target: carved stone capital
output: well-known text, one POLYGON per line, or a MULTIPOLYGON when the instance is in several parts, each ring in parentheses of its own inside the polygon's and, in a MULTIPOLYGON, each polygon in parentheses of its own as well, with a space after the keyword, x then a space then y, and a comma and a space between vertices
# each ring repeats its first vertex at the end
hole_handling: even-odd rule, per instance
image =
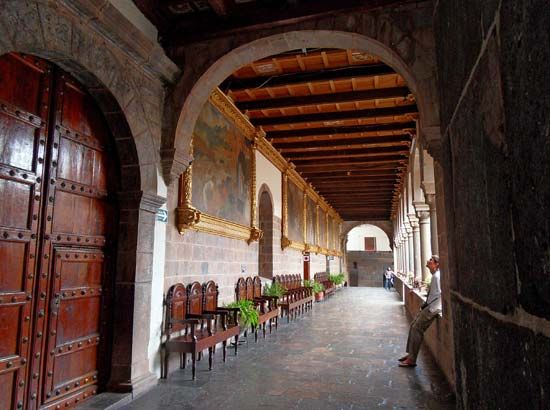
POLYGON ((426 202, 428 205, 430 209, 430 211, 434 212, 436 209, 436 199, 435 194, 426 194, 425 196, 426 202))

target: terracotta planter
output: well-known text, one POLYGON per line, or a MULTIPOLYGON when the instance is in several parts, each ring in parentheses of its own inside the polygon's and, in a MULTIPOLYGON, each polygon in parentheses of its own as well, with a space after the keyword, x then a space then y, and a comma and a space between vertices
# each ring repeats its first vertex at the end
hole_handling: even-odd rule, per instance
POLYGON ((315 294, 315 301, 318 302, 322 301, 324 298, 324 291, 316 293, 315 294))

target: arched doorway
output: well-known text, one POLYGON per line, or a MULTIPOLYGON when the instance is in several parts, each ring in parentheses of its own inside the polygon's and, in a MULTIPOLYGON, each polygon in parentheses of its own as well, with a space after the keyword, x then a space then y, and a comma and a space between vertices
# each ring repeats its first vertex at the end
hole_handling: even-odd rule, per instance
POLYGON ((259 242, 259 276, 266 278, 273 278, 273 203, 269 192, 266 187, 262 187, 259 200, 259 220, 260 228, 263 232, 263 235, 259 242))
POLYGON ((7 359, 6 371, 1 376, 0 395, 9 408, 55 408, 59 405, 71 406, 85 399, 105 387, 110 373, 111 323, 117 228, 117 209, 116 194, 119 190, 120 177, 111 135, 102 114, 91 97, 72 76, 50 63, 32 56, 11 53, 0 57, 0 182, 2 205, 0 212, 0 258, 2 262, 0 269, 0 360, 7 359))
POLYGON ((383 274, 387 267, 393 265, 393 253, 390 244, 390 239, 386 232, 378 226, 370 224, 361 224, 349 230, 347 234, 346 247, 346 256, 350 277, 350 286, 362 286, 377 287, 383 285, 383 274))

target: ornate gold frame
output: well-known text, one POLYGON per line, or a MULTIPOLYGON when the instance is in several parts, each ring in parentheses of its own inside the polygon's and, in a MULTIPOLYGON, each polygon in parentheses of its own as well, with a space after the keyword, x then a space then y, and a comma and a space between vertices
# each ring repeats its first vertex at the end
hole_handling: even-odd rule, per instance
MULTIPOLYGON (((237 239, 244 240, 249 244, 262 238, 263 233, 257 226, 256 193, 256 160, 257 138, 255 133, 250 131, 241 115, 227 99, 222 92, 211 94, 209 100, 220 112, 231 120, 243 133, 244 137, 252 141, 250 170, 251 216, 250 226, 244 225, 201 212, 192 205, 192 174, 193 170, 192 163, 180 177, 178 203, 176 210, 176 222, 179 233, 183 235, 186 229, 237 239)), ((193 153, 193 145, 191 145, 191 156, 193 153)))

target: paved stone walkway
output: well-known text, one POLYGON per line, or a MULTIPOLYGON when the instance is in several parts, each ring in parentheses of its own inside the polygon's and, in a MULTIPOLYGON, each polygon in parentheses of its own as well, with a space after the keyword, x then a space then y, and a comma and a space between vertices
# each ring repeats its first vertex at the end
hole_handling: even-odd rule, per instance
POLYGON ((213 370, 209 373, 207 359, 198 363, 197 380, 192 381, 190 367, 171 373, 167 381, 161 381, 158 386, 129 404, 125 409, 145 410, 230 409, 248 410, 257 409, 370 409, 379 408, 402 409, 454 409, 454 401, 443 375, 436 367, 430 355, 422 351, 417 368, 398 368, 396 359, 403 354, 408 327, 403 307, 396 292, 388 292, 381 288, 345 288, 326 301, 315 304, 313 311, 288 324, 281 320, 278 331, 255 343, 250 335, 248 344, 240 346, 239 356, 229 355, 225 365, 221 359, 221 351, 216 354, 213 370))

